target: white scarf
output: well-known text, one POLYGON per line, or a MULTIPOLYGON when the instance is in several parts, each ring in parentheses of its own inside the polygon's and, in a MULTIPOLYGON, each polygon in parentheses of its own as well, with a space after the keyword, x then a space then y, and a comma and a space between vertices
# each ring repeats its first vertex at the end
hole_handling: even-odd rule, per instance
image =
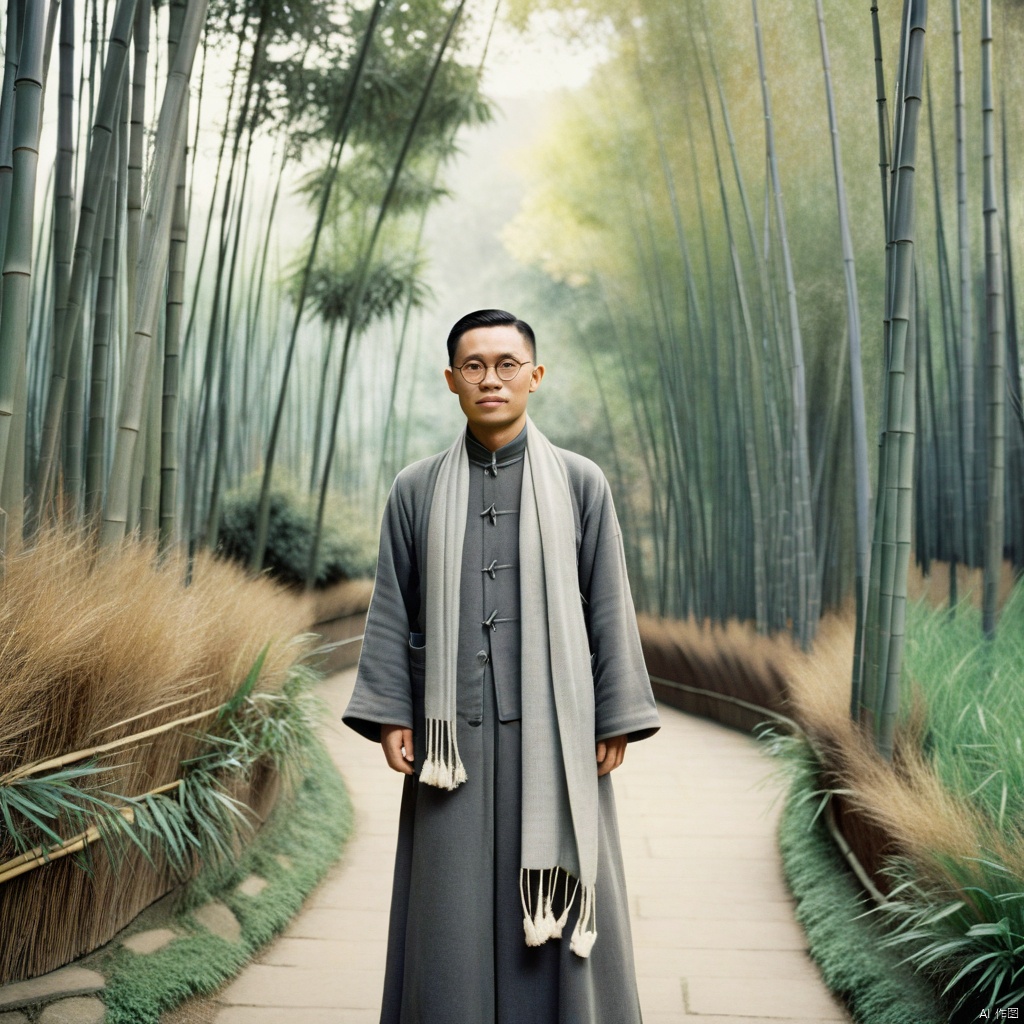
MULTIPOLYGON (((581 957, 588 956, 596 937, 595 900, 598 842, 598 792, 594 742, 595 728, 593 677, 578 580, 574 514, 566 467, 556 450, 530 420, 525 454, 519 527, 522 658, 522 836, 520 882, 527 945, 537 945, 560 935, 577 892, 582 888, 579 917, 570 948, 581 957), (553 911, 561 887, 561 916, 553 911), (570 897, 568 875, 578 880, 570 897)), ((463 431, 442 458, 434 489, 428 524, 425 713, 427 728, 427 755, 419 777, 422 783, 452 790, 468 779, 458 751, 456 723, 456 684, 462 555, 468 509, 469 463, 463 431)))

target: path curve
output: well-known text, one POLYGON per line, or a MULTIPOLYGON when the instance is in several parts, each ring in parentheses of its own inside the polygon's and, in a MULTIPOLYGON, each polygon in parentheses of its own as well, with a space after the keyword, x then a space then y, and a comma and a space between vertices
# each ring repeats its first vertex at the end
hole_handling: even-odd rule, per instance
MULTIPOLYGON (((793 901, 784 882, 775 838, 784 785, 772 772, 774 765, 747 735, 661 705, 662 729, 653 739, 628 747, 626 762, 614 773, 644 1024, 820 1024, 852 1020, 827 989, 808 954, 805 934, 794 918, 793 901)), ((216 1024, 377 1024, 382 984, 391 878, 401 791, 401 780, 386 768, 381 751, 338 721, 354 683, 354 669, 326 679, 320 691, 330 705, 332 722, 325 740, 350 789, 356 813, 355 832, 343 857, 282 936, 216 996, 216 1024)))

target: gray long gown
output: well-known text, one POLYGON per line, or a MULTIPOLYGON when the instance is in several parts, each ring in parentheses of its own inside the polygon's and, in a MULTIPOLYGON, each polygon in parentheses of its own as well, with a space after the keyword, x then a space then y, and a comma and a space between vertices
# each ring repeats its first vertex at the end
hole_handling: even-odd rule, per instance
MULTIPOLYGON (((568 949, 579 902, 573 908, 562 938, 534 948, 525 945, 519 889, 521 760, 519 666, 520 662, 518 524, 526 429, 493 455, 466 430, 471 473, 462 569, 457 688, 457 739, 469 780, 452 792, 419 784, 416 775, 405 777, 394 878, 381 1024, 640 1024, 640 1014, 611 774, 599 778, 599 861, 597 883, 597 940, 588 959, 568 949)), ((425 650, 421 574, 426 562, 426 524, 441 454, 409 466, 397 476, 384 515, 375 589, 368 615, 356 686, 343 721, 374 741, 384 723, 413 728, 416 772, 423 761, 425 650)), ((626 734, 634 741, 654 733, 659 723, 642 656, 622 560, 621 539, 607 482, 597 465, 575 453, 559 450, 567 466, 576 517, 580 586, 595 666, 596 740, 626 734)))

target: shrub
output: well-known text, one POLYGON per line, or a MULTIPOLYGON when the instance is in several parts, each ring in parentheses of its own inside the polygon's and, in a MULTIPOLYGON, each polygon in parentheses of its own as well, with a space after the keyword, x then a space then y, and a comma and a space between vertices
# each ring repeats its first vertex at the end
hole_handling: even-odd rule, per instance
MULTIPOLYGON (((281 583, 297 585, 305 582, 316 519, 314 510, 304 498, 284 489, 271 491, 268 536, 263 568, 281 583)), ((343 580, 372 576, 376 559, 376 542, 373 531, 348 509, 334 509, 324 524, 314 586, 324 588, 343 580), (338 524, 345 522, 344 531, 338 524)), ((248 565, 255 539, 259 494, 258 487, 248 486, 225 497, 218 538, 218 551, 226 557, 248 565)))

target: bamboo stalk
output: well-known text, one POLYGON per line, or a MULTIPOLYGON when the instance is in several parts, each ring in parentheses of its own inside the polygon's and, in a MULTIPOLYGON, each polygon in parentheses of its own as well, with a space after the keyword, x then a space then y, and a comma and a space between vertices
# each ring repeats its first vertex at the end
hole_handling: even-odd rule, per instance
MULTIPOLYGON (((0 885, 42 866, 83 850, 103 836, 99 826, 89 826, 86 830, 60 843, 45 847, 37 847, 1 864, 0 862, 0 885)), ((161 795, 176 789, 182 784, 180 779, 151 790, 141 795, 149 796, 161 795)), ((118 813, 130 824, 135 824, 135 809, 129 806, 119 809, 118 813)))
POLYGON ((953 56, 954 105, 959 276, 960 290, 959 326, 961 445, 963 485, 965 557, 969 565, 977 565, 977 503, 974 492, 976 442, 975 438, 974 327, 967 176, 967 148, 966 109, 960 0, 951 0, 953 56))
POLYGON ((854 470, 856 571, 855 576, 855 632, 851 695, 851 717, 856 717, 862 683, 863 657, 863 610, 866 605, 870 552, 869 521, 870 491, 862 359, 858 287, 842 160, 842 153, 835 104, 822 0, 815 0, 830 130, 845 287, 850 378, 851 424, 854 470))
POLYGON ((270 512, 270 493, 290 374, 293 364, 298 332, 308 293, 308 289, 320 238, 326 219, 338 165, 348 137, 351 115, 357 88, 361 81, 366 60, 379 22, 389 0, 378 0, 373 5, 354 65, 350 73, 344 100, 341 106, 332 144, 332 153, 328 165, 328 174, 321 198, 317 220, 303 272, 288 345, 284 354, 284 366, 269 437, 267 443, 257 516, 256 530, 249 570, 256 574, 261 570, 266 547, 270 512))
MULTIPOLYGON (((3 82, 0 86, 0 212, 0 257, 0 268, 2 268, 5 256, 13 172, 13 158, 12 154, 15 81, 17 77, 20 47, 21 3, 16 1, 7 4, 7 20, 5 30, 5 50, 3 82)), ((0 312, 2 312, 2 293, 0 293, 0 312)))
POLYGON ((73 344, 83 311, 87 282, 91 276, 95 231, 103 195, 107 161, 114 129, 136 0, 118 0, 111 29, 107 61, 104 65, 91 141, 87 157, 67 302, 64 314, 55 325, 54 360, 47 396, 36 479, 36 519, 41 522, 53 483, 54 466, 73 344))
POLYGON ((207 718, 218 713, 226 706, 227 702, 214 708, 195 713, 107 743, 93 746, 27 765, 0 776, 0 787, 10 785, 22 779, 48 771, 57 769, 125 747, 134 745, 153 736, 162 734, 174 728, 207 718))
POLYGON ((912 535, 916 388, 914 253, 915 166, 918 123, 921 103, 927 0, 905 0, 898 81, 899 104, 896 111, 888 247, 892 253, 891 274, 887 282, 885 425, 879 462, 879 483, 873 541, 867 620, 866 671, 859 719, 871 729, 878 750, 887 760, 892 758, 892 740, 898 704, 904 639, 907 575, 912 535))
POLYGON ((109 546, 123 539, 129 512, 129 487, 136 442, 141 428, 146 388, 153 345, 153 331, 158 303, 163 289, 168 256, 170 226, 176 190, 170 184, 177 181, 179 156, 187 131, 183 115, 191 70, 206 12, 207 0, 199 0, 187 13, 181 42, 168 78, 158 124, 153 162, 155 168, 140 250, 143 256, 132 319, 134 334, 129 351, 114 454, 100 535, 101 545, 109 546))
POLYGON ((794 619, 795 632, 805 650, 809 647, 815 631, 820 603, 813 566, 815 548, 810 500, 810 476, 803 349, 799 320, 794 272, 790 252, 774 136, 772 113, 757 0, 751 0, 765 120, 766 149, 786 287, 790 349, 789 362, 792 414, 791 442, 794 462, 793 473, 795 526, 797 607, 794 619))
POLYGON ((1005 409, 1006 379, 1005 360, 1006 356, 1004 288, 1004 277, 995 168, 995 122, 992 74, 992 33, 991 0, 981 0, 981 13, 983 172, 987 343, 987 393, 988 415, 987 461, 987 504, 985 529, 982 614, 984 635, 990 640, 994 640, 998 615, 998 592, 1004 545, 1006 436, 1005 409))
MULTIPOLYGON (((4 209, 7 231, 2 259, 2 285, 0 289, 0 475, 5 474, 19 385, 27 352, 31 303, 32 249, 40 125, 43 95, 42 84, 43 49, 45 30, 45 0, 29 0, 25 7, 12 119, 12 166, 9 208, 4 209)), ((6 547, 9 520, 5 518, 0 536, 0 560, 6 547)))
MULTIPOLYGON (((328 488, 334 454, 348 358, 358 322, 369 268, 371 264, 380 232, 405 165, 408 154, 421 120, 443 59, 465 6, 466 0, 460 0, 451 15, 426 81, 423 86, 417 106, 411 118, 399 153, 392 169, 391 177, 378 211, 376 220, 362 257, 347 324, 324 470, 321 483, 316 519, 306 577, 306 587, 311 589, 316 577, 328 488)), ((261 563, 263 554, 262 546, 258 555, 261 563)), ((265 529, 262 542, 265 548, 265 529)), ((324 191, 331 191, 329 183, 324 191)))

